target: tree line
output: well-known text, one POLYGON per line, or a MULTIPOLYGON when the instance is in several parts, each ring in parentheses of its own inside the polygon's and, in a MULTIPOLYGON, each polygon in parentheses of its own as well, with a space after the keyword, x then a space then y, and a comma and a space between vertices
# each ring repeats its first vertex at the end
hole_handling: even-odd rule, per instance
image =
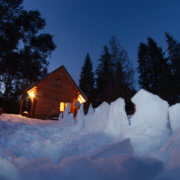
POLYGON ((168 101, 170 105, 180 102, 180 43, 172 37, 169 33, 165 33, 166 42, 168 47, 167 50, 163 51, 163 49, 157 45, 157 43, 151 38, 147 38, 147 43, 140 43, 138 51, 138 65, 139 79, 139 83, 140 87, 145 89, 153 93, 158 95, 162 98, 168 101))
POLYGON ((129 102, 130 98, 135 93, 134 86, 134 71, 131 63, 128 57, 127 51, 121 47, 119 40, 114 36, 113 36, 108 43, 108 44, 103 47, 103 51, 98 60, 99 63, 95 71, 93 71, 93 65, 88 52, 86 56, 84 63, 81 69, 79 84, 80 88, 88 98, 88 102, 85 104, 84 109, 86 113, 91 102, 94 108, 98 106, 103 102, 107 102, 109 104, 118 98, 121 97, 129 102))
MULTIPOLYGON (((81 71, 79 83, 82 90, 88 98, 88 101, 85 106, 85 111, 87 112, 88 107, 91 102, 95 108, 104 101, 110 104, 113 101, 119 97, 124 98, 130 104, 130 99, 135 92, 134 85, 134 72, 126 51, 121 47, 119 42, 116 37, 112 37, 108 45, 104 46, 103 51, 99 59, 99 63, 95 71, 93 72, 92 62, 88 53, 86 57, 83 65, 81 71)), ((138 79, 139 88, 145 89, 155 94, 168 101, 170 105, 180 102, 180 43, 176 40, 169 34, 165 33, 166 42, 168 49, 163 51, 152 38, 147 38, 147 43, 141 42, 138 48, 138 59, 137 61, 138 65, 137 70, 139 78, 138 79)))

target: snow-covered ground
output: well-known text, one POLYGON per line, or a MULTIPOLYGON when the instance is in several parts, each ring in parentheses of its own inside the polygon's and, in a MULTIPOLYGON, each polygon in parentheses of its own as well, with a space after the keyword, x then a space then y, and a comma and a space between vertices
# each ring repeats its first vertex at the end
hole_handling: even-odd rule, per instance
POLYGON ((140 90, 131 100, 136 106, 136 112, 132 117, 127 117, 125 110, 125 105, 124 100, 120 98, 110 105, 104 103, 96 109, 90 108, 88 114, 84 117, 82 106, 77 116, 77 124, 70 114, 69 116, 67 108, 63 119, 59 117, 59 121, 46 121, 35 119, 31 119, 18 115, 1 114, 0 119, 0 179, 5 180, 11 179, 13 180, 50 179, 85 180, 98 179, 146 180, 151 179, 155 180, 180 179, 180 107, 178 103, 170 108, 167 102, 152 94, 144 90, 140 90))

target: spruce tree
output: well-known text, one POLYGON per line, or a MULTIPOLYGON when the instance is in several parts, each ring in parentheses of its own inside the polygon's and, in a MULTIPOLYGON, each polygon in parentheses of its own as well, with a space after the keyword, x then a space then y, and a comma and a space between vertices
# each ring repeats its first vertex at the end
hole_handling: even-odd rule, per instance
POLYGON ((97 106, 104 101, 108 103, 110 103, 120 97, 122 97, 125 99, 129 99, 131 95, 132 97, 133 83, 133 78, 134 72, 128 57, 126 51, 121 47, 119 42, 115 36, 113 36, 110 40, 108 45, 104 46, 103 52, 99 60, 99 63, 96 70, 96 106, 97 106))
POLYGON ((89 53, 88 52, 84 61, 84 63, 81 69, 79 84, 80 89, 84 92, 83 93, 87 96, 88 100, 85 104, 84 107, 85 114, 87 113, 89 105, 91 104, 89 103, 94 103, 94 80, 93 65, 91 60, 90 57, 89 53))
POLYGON ((91 61, 89 53, 87 53, 84 63, 81 69, 79 84, 80 88, 83 92, 88 98, 88 100, 90 96, 93 91, 94 87, 94 80, 93 65, 91 61))
MULTIPOLYGON (((134 83, 134 71, 132 67, 132 65, 128 57, 127 51, 123 48, 122 48, 118 39, 114 36, 112 36, 109 42, 110 51, 113 63, 114 63, 115 67, 114 66, 114 71, 116 75, 117 79, 119 79, 119 85, 121 89, 124 89, 122 85, 125 87, 126 87, 126 94, 128 89, 127 88, 132 89, 133 89, 134 83), (117 77, 117 75, 118 73, 120 77, 117 77), (121 70, 121 74, 120 72, 121 70), (123 81, 123 84, 122 83, 123 81)), ((119 96, 121 96, 122 97, 120 93, 119 96)))
POLYGON ((140 44, 138 54, 138 65, 139 79, 139 83, 140 87, 145 89, 162 97, 163 98, 168 99, 169 94, 168 89, 168 84, 169 70, 166 57, 165 59, 161 48, 157 46, 156 42, 151 38, 148 38, 148 40, 147 44, 143 43, 140 44))
POLYGON ((112 90, 112 86, 113 74, 114 66, 111 55, 109 51, 107 44, 103 49, 103 52, 99 60, 99 63, 96 70, 96 77, 97 75, 96 81, 97 97, 96 102, 97 104, 95 105, 98 105, 104 101, 108 102, 109 104, 112 100, 113 96, 112 90))
POLYGON ((171 36, 167 33, 166 34, 166 39, 168 46, 168 62, 170 67, 170 71, 171 75, 170 80, 171 84, 169 88, 170 88, 171 92, 170 101, 171 104, 176 103, 180 101, 180 43, 178 42, 171 36))

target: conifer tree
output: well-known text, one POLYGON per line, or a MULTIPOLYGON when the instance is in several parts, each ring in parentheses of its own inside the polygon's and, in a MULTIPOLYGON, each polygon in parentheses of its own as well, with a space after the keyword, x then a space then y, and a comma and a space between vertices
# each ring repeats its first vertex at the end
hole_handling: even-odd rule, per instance
POLYGON ((110 40, 108 45, 104 46, 103 52, 99 60, 99 63, 96 70, 96 105, 97 106, 104 101, 108 103, 110 103, 120 97, 122 97, 125 99, 129 99, 131 95, 132 97, 133 87, 133 77, 134 73, 126 51, 121 47, 119 42, 116 37, 113 36, 110 40))
POLYGON ((170 68, 171 77, 170 78, 170 83, 171 83, 169 87, 171 92, 170 98, 170 102, 171 104, 176 103, 180 101, 180 43, 178 42, 171 36, 167 33, 165 34, 166 38, 166 41, 168 45, 168 61, 170 68))
POLYGON ((169 94, 168 89, 168 82, 167 80, 169 76, 169 70, 166 57, 165 59, 161 48, 157 46, 156 42, 151 38, 148 38, 148 40, 147 44, 143 43, 140 44, 138 54, 138 65, 139 79, 139 83, 140 87, 145 89, 162 97, 163 98, 168 99, 169 94))
POLYGON ((94 88, 94 80, 93 65, 91 61, 89 53, 87 53, 84 63, 81 69, 81 71, 79 83, 80 88, 83 92, 88 98, 89 100, 90 95, 92 92, 94 88))
MULTIPOLYGON (((5 105, 11 105, 7 101, 11 102, 16 100, 17 104, 19 99, 22 93, 29 85, 43 77, 47 72, 48 61, 47 59, 55 48, 55 45, 53 41, 53 36, 47 33, 41 33, 38 31, 43 30, 46 24, 45 19, 43 19, 38 11, 28 11, 23 8, 23 0, 0 0, 0 64, 0 79, 2 79, 2 86, 4 87, 3 102, 5 111, 11 109, 5 105)), ((14 105, 11 107, 15 107, 14 105)))
POLYGON ((118 98, 118 97, 122 97, 126 99, 130 97, 128 96, 132 96, 132 92, 134 80, 133 81, 134 76, 134 72, 131 64, 126 51, 125 49, 121 47, 120 43, 116 37, 114 36, 113 35, 109 42, 110 50, 111 55, 114 66, 114 72, 113 74, 114 76, 112 80, 113 82, 113 87, 114 93, 113 91, 114 96, 114 100, 118 98))
POLYGON ((110 103, 112 99, 112 84, 114 65, 107 45, 103 47, 103 52, 99 60, 99 63, 96 70, 96 74, 97 78, 96 79, 97 97, 97 105, 98 105, 104 101, 110 103))
POLYGON ((110 53, 112 58, 112 60, 115 66, 120 68, 121 65, 121 70, 123 74, 122 79, 121 77, 121 82, 124 81, 124 82, 129 88, 133 88, 134 78, 134 71, 131 63, 128 57, 127 51, 123 48, 122 48, 118 39, 114 36, 112 36, 109 42, 110 49, 110 53), (118 67, 117 65, 118 63, 118 67))
POLYGON ((88 52, 84 61, 84 63, 81 69, 79 84, 79 86, 80 88, 87 97, 88 99, 89 100, 85 103, 84 108, 85 113, 87 113, 88 108, 90 104, 90 103, 94 103, 94 80, 93 65, 91 60, 90 57, 89 53, 88 52))

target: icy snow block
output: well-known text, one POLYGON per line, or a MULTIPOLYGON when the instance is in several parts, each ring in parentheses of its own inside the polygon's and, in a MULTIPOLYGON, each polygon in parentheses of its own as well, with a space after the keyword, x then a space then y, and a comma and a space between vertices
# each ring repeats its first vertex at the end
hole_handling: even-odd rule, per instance
POLYGON ((90 104, 88 111, 88 113, 86 114, 91 115, 93 114, 93 116, 95 111, 94 108, 93 109, 92 104, 90 104))
POLYGON ((60 113, 59 118, 59 123, 62 125, 69 126, 73 126, 74 124, 74 118, 72 113, 69 113, 70 105, 68 102, 66 109, 65 107, 65 111, 62 113, 64 114, 60 113))
POLYGON ((129 127, 129 124, 126 112, 125 111, 125 104, 124 99, 120 98, 110 104, 109 112, 108 123, 106 128, 106 132, 110 133, 112 135, 119 135, 121 137, 125 136, 124 135, 127 131, 129 127))
POLYGON ((109 113, 109 105, 105 102, 103 102, 100 106, 95 109, 95 113, 91 112, 93 114, 89 115, 89 112, 85 121, 85 128, 87 131, 94 132, 101 132, 105 130, 107 126, 108 119, 109 113), (90 116, 91 118, 88 117, 90 116))
POLYGON ((95 110, 93 108, 91 103, 88 110, 88 112, 85 117, 85 129, 88 130, 90 129, 92 125, 92 121, 95 122, 94 120, 95 110))
POLYGON ((133 98, 131 100, 136 106, 136 111, 135 113, 130 120, 131 124, 127 137, 130 138, 135 152, 142 155, 154 150, 162 145, 170 135, 169 129, 167 128, 168 118, 168 110, 169 106, 167 102, 163 100, 159 97, 145 90, 141 89, 141 90, 137 92, 133 98))
POLYGON ((81 129, 85 127, 85 119, 84 115, 83 104, 81 104, 80 109, 78 111, 76 119, 77 119, 77 127, 81 129))
POLYGON ((179 103, 177 104, 176 104, 170 107, 169 110, 169 115, 171 128, 173 133, 174 133, 178 130, 180 130, 180 103, 179 103))

